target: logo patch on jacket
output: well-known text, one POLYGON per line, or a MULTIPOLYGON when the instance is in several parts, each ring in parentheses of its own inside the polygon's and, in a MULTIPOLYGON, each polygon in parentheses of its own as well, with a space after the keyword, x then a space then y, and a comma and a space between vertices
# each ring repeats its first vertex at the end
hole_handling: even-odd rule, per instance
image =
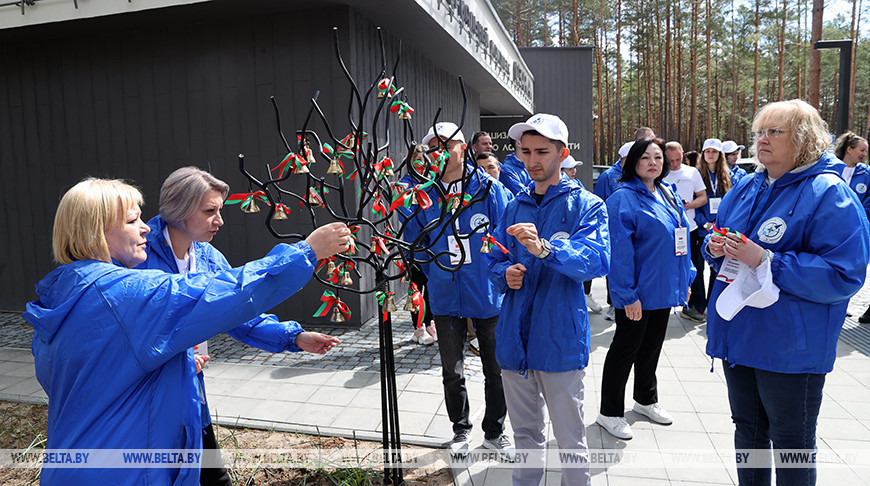
POLYGON ((860 184, 857 184, 855 189, 856 193, 860 194, 864 194, 867 190, 867 185, 863 183, 858 183, 860 184))
MULTIPOLYGON (((487 216, 482 213, 476 213, 471 217, 470 222, 471 229, 473 230, 482 224, 488 224, 489 220, 487 216)), ((491 228, 486 227, 479 231, 487 232, 491 230, 491 228)))
POLYGON ((571 237, 570 236, 567 232, 560 232, 562 231, 554 233, 550 238, 550 241, 559 240, 567 240, 571 237))
POLYGON ((787 226, 784 220, 778 217, 773 217, 763 223, 759 229, 757 234, 760 240, 763 242, 771 244, 776 243, 782 238, 787 228, 787 226))

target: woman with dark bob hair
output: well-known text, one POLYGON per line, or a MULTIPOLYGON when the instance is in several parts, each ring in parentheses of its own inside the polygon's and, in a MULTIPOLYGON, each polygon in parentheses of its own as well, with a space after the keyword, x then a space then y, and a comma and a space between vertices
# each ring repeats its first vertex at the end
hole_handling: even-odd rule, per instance
MULTIPOLYGON (((735 433, 735 450, 751 454, 747 459, 756 466, 736 469, 740 485, 771 484, 771 448, 813 452, 816 447, 816 429, 826 374, 833 370, 839 335, 844 321, 849 299, 863 286, 868 259, 868 221, 860 202, 834 169, 836 159, 825 151, 831 139, 826 125, 815 108, 800 99, 771 103, 757 111, 752 126, 755 141, 750 150, 764 168, 746 177, 722 199, 715 225, 727 234, 708 234, 703 250, 705 257, 720 274, 712 288, 707 324, 707 354, 722 361, 735 433)), ((816 465, 809 463, 804 467, 776 467, 776 484, 791 485, 816 484, 816 465)))
POLYGON ((672 417, 658 403, 656 371, 671 308, 685 304, 695 273, 689 254, 688 219, 681 199, 661 182, 670 170, 664 159, 665 147, 663 140, 646 138, 635 142, 623 163, 621 183, 606 201, 611 239, 611 271, 609 275, 610 294, 616 311, 616 331, 606 357, 603 371, 600 412, 597 422, 608 432, 618 438, 631 439, 633 435, 630 427, 624 418, 624 403, 625 389, 630 371, 634 367, 634 411, 657 423, 666 425, 672 423, 672 417))
MULTIPOLYGON (((37 378, 49 398, 47 449, 136 450, 174 450, 196 455, 202 450, 202 428, 196 366, 191 347, 250 320, 294 294, 309 281, 317 261, 345 250, 353 237, 345 224, 331 223, 314 230, 306 240, 292 245, 277 244, 267 256, 237 268, 211 274, 180 275, 151 270, 132 270, 146 258, 148 226, 141 220, 142 195, 139 190, 119 180, 86 179, 73 186, 62 198, 57 209, 52 238, 54 257, 60 265, 35 286, 40 300, 28 304, 24 317, 35 329, 32 345, 37 378)), ((41 473, 41 485, 123 484, 198 485, 201 469, 173 464, 166 467, 120 468, 123 459, 105 450, 103 464, 69 468, 45 467, 41 473)))

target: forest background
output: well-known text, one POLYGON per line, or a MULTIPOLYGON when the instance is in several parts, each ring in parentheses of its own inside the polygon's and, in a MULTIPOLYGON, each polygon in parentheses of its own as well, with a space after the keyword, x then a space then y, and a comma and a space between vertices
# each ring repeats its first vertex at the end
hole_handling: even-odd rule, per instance
POLYGON ((749 145, 752 118, 757 109, 772 101, 800 98, 816 106, 832 132, 836 130, 839 49, 814 50, 813 41, 853 39, 849 128, 867 138, 870 125, 870 34, 861 21, 870 25, 870 0, 490 0, 517 46, 594 46, 594 164, 612 164, 619 146, 632 137, 637 126, 650 126, 665 140, 679 140, 686 150, 699 150, 704 139, 713 137, 749 145), (812 74, 814 68, 820 73, 814 81, 812 74))

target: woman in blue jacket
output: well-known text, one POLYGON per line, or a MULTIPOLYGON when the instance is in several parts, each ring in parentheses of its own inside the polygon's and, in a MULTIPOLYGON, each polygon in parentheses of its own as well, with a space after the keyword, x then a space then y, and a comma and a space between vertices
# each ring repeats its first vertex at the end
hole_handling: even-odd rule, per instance
MULTIPOLYGON (((822 399, 825 374, 832 371, 839 337, 849 300, 863 285, 868 259, 868 221, 859 200, 832 168, 833 157, 824 152, 831 138, 817 110, 799 99, 768 104, 756 114, 752 127, 755 139, 752 151, 765 169, 746 177, 722 200, 716 226, 730 230, 726 237, 715 234, 708 236, 704 248, 705 257, 717 268, 730 258, 720 273, 727 273, 731 262, 746 272, 759 267, 758 275, 769 274, 778 290, 778 300, 761 308, 722 296, 730 284, 718 279, 714 282, 709 309, 707 354, 722 359, 735 431, 735 449, 758 454, 757 463, 767 467, 737 468, 740 485, 771 484, 770 449, 815 450, 816 423, 822 399)), ((776 467, 777 484, 815 484, 816 474, 814 463, 804 468, 776 467)))
MULTIPOLYGON (((52 234, 54 258, 60 265, 36 285, 39 300, 28 304, 24 317, 35 329, 32 345, 37 378, 49 397, 47 449, 143 449, 186 450, 185 463, 196 462, 202 446, 200 403, 192 346, 251 319, 297 292, 310 278, 317 260, 345 250, 353 238, 345 224, 333 223, 314 230, 305 241, 293 245, 279 244, 265 258, 217 274, 173 275, 158 271, 132 269, 146 259, 146 235, 150 230, 140 218, 141 192, 118 180, 85 179, 66 192, 59 204, 52 234)), ((42 468, 42 485, 100 484, 127 485, 151 484, 192 486, 199 483, 199 467, 180 467, 177 462, 166 467, 123 468, 123 458, 109 455, 100 464, 70 468, 42 468)))
MULTIPOLYGON (((224 224, 220 212, 229 190, 229 186, 209 173, 194 167, 187 167, 176 170, 168 176, 161 187, 159 208, 160 214, 149 221, 147 260, 136 268, 161 270, 165 272, 186 274, 205 273, 214 274, 232 268, 223 254, 209 243, 224 224)), ((305 332, 296 321, 281 322, 273 314, 262 314, 227 332, 231 337, 248 345, 274 353, 305 351, 324 355, 339 342, 338 338, 315 332, 305 332)), ((215 450, 219 449, 212 425, 205 390, 203 372, 197 372, 200 387, 204 450, 215 450)), ((202 468, 200 482, 204 485, 231 485, 231 481, 224 467, 202 468)), ((219 454, 214 454, 214 459, 219 462, 219 454)))
POLYGON ((624 162, 621 183, 607 201, 611 242, 611 271, 609 275, 610 292, 616 312, 616 332, 606 357, 603 371, 600 414, 597 421, 608 432, 621 439, 632 439, 632 431, 624 417, 624 395, 629 374, 633 365, 635 374, 633 410, 660 424, 672 424, 672 418, 658 403, 656 371, 671 308, 685 303, 695 274, 689 254, 687 216, 681 199, 661 182, 670 169, 664 162, 664 141, 648 138, 635 142, 624 162))

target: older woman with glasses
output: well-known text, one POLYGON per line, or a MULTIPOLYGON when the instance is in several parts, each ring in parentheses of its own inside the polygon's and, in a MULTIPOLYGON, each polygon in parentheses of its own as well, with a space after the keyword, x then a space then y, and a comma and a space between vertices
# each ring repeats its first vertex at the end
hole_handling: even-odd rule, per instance
MULTIPOLYGON (((293 245, 279 244, 265 257, 235 269, 187 276, 134 268, 145 260, 149 228, 141 219, 142 194, 136 188, 117 180, 86 179, 68 190, 58 205, 52 237, 54 257, 60 265, 36 285, 39 301, 29 303, 24 317, 35 329, 32 347, 37 377, 49 398, 47 449, 154 450, 181 450, 197 455, 202 447, 202 424, 192 346, 250 320, 294 294, 309 281, 317 261, 345 250, 353 237, 345 224, 333 223, 314 230, 306 240, 293 245)), ((41 484, 198 484, 201 471, 196 467, 181 467, 176 463, 160 467, 120 468, 121 456, 104 456, 104 463, 72 468, 45 467, 41 473, 41 484)))
MULTIPOLYGON (((704 248, 706 258, 720 272, 713 286, 708 313, 707 354, 722 359, 735 431, 735 449, 746 453, 756 466, 737 469, 740 485, 771 484, 770 448, 813 451, 826 373, 832 371, 839 337, 849 300, 863 285, 868 259, 868 222, 858 198, 832 168, 833 156, 825 152, 831 138, 817 110, 801 100, 770 103, 757 113, 751 127, 756 138, 751 150, 764 169, 748 176, 723 198, 716 220, 717 231, 707 237, 704 248)), ((815 484, 816 468, 810 462, 804 467, 776 467, 777 484, 815 484)))

